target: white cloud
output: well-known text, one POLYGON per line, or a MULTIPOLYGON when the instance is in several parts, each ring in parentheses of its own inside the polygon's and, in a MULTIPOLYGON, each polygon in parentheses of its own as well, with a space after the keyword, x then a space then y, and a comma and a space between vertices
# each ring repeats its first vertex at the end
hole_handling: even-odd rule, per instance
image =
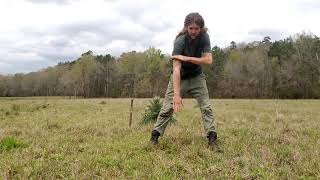
POLYGON ((199 12, 205 19, 206 25, 209 29, 212 45, 227 47, 231 41, 244 42, 261 40, 266 35, 270 36, 273 41, 304 31, 311 32, 319 36, 320 28, 317 22, 320 14, 319 8, 320 4, 317 0, 271 0, 267 1, 247 0, 238 1, 234 0, 215 1, 209 0, 198 0, 188 1, 178 0, 174 1, 166 0, 159 1, 151 0, 139 0, 135 1, 125 0, 26 0, 1 0, 0 5, 0 73, 10 73, 36 71, 37 69, 55 65, 60 61, 73 60, 84 52, 91 50, 97 54, 110 54, 118 56, 123 52, 134 50, 140 51, 152 46, 159 48, 165 53, 171 53, 174 37, 182 27, 185 16, 190 12, 199 12))

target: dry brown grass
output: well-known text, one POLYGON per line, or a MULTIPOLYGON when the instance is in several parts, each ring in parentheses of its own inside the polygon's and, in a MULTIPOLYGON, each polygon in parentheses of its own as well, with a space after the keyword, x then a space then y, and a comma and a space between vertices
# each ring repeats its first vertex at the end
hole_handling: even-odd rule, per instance
POLYGON ((0 174, 2 178, 31 178, 35 179, 76 178, 94 178, 175 179, 226 179, 289 179, 308 178, 315 179, 320 178, 319 168, 320 156, 319 152, 320 146, 320 100, 212 100, 216 117, 215 123, 218 133, 220 146, 225 153, 213 153, 207 147, 207 141, 204 135, 201 120, 201 115, 194 100, 190 99, 184 100, 184 109, 176 115, 177 123, 169 127, 157 146, 150 146, 149 141, 152 125, 141 126, 139 124, 149 99, 135 99, 134 103, 133 126, 129 129, 128 124, 130 99, 70 99, 58 97, 48 98, 0 98, 0 140, 10 136, 27 145, 9 150, 0 150, 0 174))

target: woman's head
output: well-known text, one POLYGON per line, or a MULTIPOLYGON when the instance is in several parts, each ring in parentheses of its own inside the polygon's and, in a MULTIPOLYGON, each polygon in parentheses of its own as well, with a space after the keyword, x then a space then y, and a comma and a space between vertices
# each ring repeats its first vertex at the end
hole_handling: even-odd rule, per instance
POLYGON ((193 39, 194 39, 202 32, 206 32, 207 30, 207 28, 205 26, 204 20, 202 16, 198 13, 191 13, 187 15, 184 22, 184 26, 182 30, 177 36, 178 38, 180 35, 187 34, 193 39))

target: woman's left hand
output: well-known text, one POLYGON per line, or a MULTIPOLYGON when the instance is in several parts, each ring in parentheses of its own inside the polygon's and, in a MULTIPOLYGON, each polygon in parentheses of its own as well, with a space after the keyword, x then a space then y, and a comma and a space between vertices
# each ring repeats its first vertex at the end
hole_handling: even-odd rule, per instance
POLYGON ((172 58, 170 59, 173 59, 183 61, 188 61, 188 57, 187 56, 179 55, 174 55, 170 57, 172 58))

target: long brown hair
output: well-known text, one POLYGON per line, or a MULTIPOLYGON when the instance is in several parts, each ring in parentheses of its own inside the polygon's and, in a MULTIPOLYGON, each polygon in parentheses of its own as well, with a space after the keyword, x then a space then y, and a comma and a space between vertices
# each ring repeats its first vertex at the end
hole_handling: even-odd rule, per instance
POLYGON ((184 22, 184 26, 182 30, 180 31, 176 37, 177 38, 182 35, 185 34, 187 34, 187 27, 192 24, 194 23, 200 27, 202 33, 203 32, 207 32, 207 28, 205 26, 204 20, 202 16, 198 13, 197 12, 193 13, 189 13, 186 17, 184 22))

